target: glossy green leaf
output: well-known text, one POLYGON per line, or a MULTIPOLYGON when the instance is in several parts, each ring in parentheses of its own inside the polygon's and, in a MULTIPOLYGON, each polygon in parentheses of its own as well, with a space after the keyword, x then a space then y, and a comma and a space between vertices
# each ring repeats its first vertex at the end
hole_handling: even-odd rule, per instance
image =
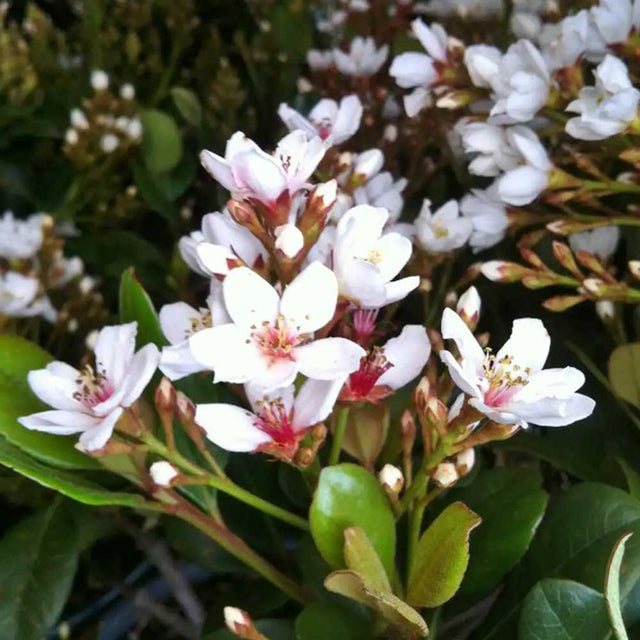
MULTIPOLYGON (((517 569, 506 583, 500 595, 477 634, 477 640, 501 640, 513 634, 524 599, 531 588, 539 581, 545 578, 562 578, 576 581, 597 590, 602 589, 611 549, 623 533, 631 531, 640 534, 640 502, 620 489, 597 483, 583 483, 574 486, 560 496, 550 507, 532 543, 529 551, 517 569)), ((624 601, 640 576, 640 536, 636 536, 628 543, 625 564, 627 569, 621 577, 621 593, 624 601)))
POLYGON ((135 321, 138 323, 138 328, 136 341, 139 348, 149 343, 153 343, 160 347, 167 344, 161 329, 157 313, 150 298, 136 277, 134 269, 131 268, 123 272, 120 284, 119 305, 120 321, 124 323, 135 321))
POLYGON ((624 459, 619 457, 617 461, 623 472, 627 481, 628 491, 630 495, 637 499, 640 499, 640 474, 631 467, 624 459))
POLYGON ((306 606, 297 618, 295 624, 296 640, 359 640, 371 640, 371 623, 365 615, 345 606, 335 603, 315 602, 306 606))
POLYGON ((628 640, 628 636, 626 632, 621 609, 620 586, 620 575, 623 558, 627 541, 634 534, 630 533, 625 533, 617 542, 613 549, 608 565, 605 580, 605 588, 604 592, 606 603, 606 607, 610 622, 613 627, 617 640, 628 640))
POLYGON ((183 87, 175 87, 171 89, 171 96, 177 109, 185 120, 190 124, 197 127, 200 126, 202 119, 202 109, 197 95, 192 91, 183 87))
POLYGON ((343 551, 344 543, 344 530, 349 527, 359 526, 368 537, 380 558, 389 577, 392 573, 395 550, 395 520, 386 496, 377 479, 365 469, 355 464, 341 464, 325 468, 321 473, 310 511, 310 524, 313 537, 317 547, 327 562, 334 568, 341 568, 345 566, 343 551))
POLYGON ((411 638, 427 636, 428 629, 424 620, 416 610, 388 591, 381 591, 362 575, 354 571, 343 571, 332 572, 325 580, 325 586, 328 590, 354 600, 371 608, 392 625, 411 638))
POLYGON ((349 527, 344 532, 345 543, 344 546, 344 553, 346 565, 348 568, 362 575, 377 589, 384 592, 391 592, 391 586, 383 565, 378 556, 375 549, 366 535, 360 527, 349 527))
POLYGON ((142 112, 141 117, 143 128, 143 139, 142 150, 145 163, 150 171, 159 173, 171 170, 179 161, 182 155, 182 140, 180 131, 174 119, 162 111, 151 109, 142 112))
POLYGON ((94 506, 118 505, 144 509, 147 501, 140 495, 110 491, 88 480, 78 473, 49 467, 31 457, 5 439, 0 437, 0 464, 12 469, 21 474, 48 488, 53 489, 79 502, 94 506))
POLYGON ((21 426, 17 421, 19 417, 49 409, 31 391, 27 382, 28 371, 45 367, 53 358, 36 344, 15 336, 0 336, 0 434, 12 443, 29 454, 49 464, 64 468, 75 469, 95 469, 99 466, 93 459, 79 452, 75 447, 77 436, 63 437, 29 430, 21 426))
POLYGON ((527 551, 546 509, 548 495, 541 488, 541 477, 535 472, 519 468, 495 469, 479 474, 470 486, 452 492, 454 499, 461 501, 482 518, 482 524, 473 535, 470 545, 470 562, 459 593, 467 595, 486 592, 501 580, 519 561, 527 551))
POLYGON ((77 567, 78 557, 77 537, 73 522, 65 511, 62 501, 56 501, 49 508, 26 519, 9 531, 0 541, 0 566, 2 570, 2 579, 0 583, 0 626, 3 638, 19 640, 42 640, 48 630, 57 620, 67 599, 77 567))
POLYGON ((609 379, 616 393, 622 398, 635 406, 640 408, 640 343, 631 343, 619 346, 612 353, 609 360, 609 379))
POLYGON ((606 640, 611 632, 607 617, 604 598, 602 594, 582 584, 568 580, 547 579, 540 582, 530 592, 524 602, 519 625, 519 640, 606 640))
POLYGON ((464 504, 457 501, 445 509, 435 520, 423 534, 416 548, 415 559, 410 569, 407 593, 407 602, 414 606, 434 608, 443 604, 452 598, 460 586, 469 562, 469 536, 471 531, 480 524, 481 518, 464 504))

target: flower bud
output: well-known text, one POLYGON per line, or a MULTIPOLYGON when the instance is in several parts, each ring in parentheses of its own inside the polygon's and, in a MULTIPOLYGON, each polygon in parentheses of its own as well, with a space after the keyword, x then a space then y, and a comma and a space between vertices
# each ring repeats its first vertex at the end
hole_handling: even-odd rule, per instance
POLYGON ((102 91, 106 90, 109 86, 109 77, 104 71, 100 70, 94 70, 91 74, 90 81, 92 88, 96 91, 102 91))
POLYGON ((226 606, 223 611, 224 615, 225 624, 229 630, 235 635, 240 635, 245 633, 247 629, 253 628, 253 623, 248 613, 241 609, 234 607, 226 606))
POLYGON ((406 408, 402 415, 401 421, 402 446, 404 454, 410 454, 414 446, 417 430, 414 418, 409 410, 406 408))
POLYGON ((79 137, 76 129, 68 128, 65 133, 65 141, 67 145, 73 146, 77 144, 79 140, 79 137))
POLYGON ((400 469, 393 465, 389 464, 385 464, 378 476, 380 482, 386 490, 387 489, 397 495, 402 490, 404 483, 404 478, 400 469))
POLYGON ((593 295, 599 295, 602 291, 604 286, 604 282, 597 278, 586 278, 582 284, 585 290, 593 295))
POLYGON ((517 282, 530 272, 530 270, 516 263, 495 260, 486 262, 482 265, 481 270, 482 274, 490 280, 504 283, 513 282, 517 282))
POLYGON ((383 135, 383 139, 387 142, 392 143, 396 141, 398 136, 398 131, 397 126, 392 124, 388 124, 384 129, 383 135))
POLYGON ((459 475, 454 464, 450 462, 442 462, 436 469, 432 477, 433 481, 442 488, 447 488, 453 486, 459 478, 459 475))
POLYGON ((70 111, 70 119, 71 123, 75 129, 85 129, 85 130, 89 128, 89 123, 84 113, 81 109, 75 108, 70 111))
POLYGON ((163 377, 155 392, 155 404, 157 409, 165 412, 170 411, 172 412, 175 406, 176 398, 176 394, 175 389, 167 377, 163 377))
POLYGON ((384 155, 379 149, 370 149, 358 155, 356 159, 353 172, 357 182, 362 183, 367 181, 379 172, 384 163, 384 155))
POLYGON ((186 424, 193 423, 195 416, 195 404, 182 392, 178 391, 176 395, 176 402, 178 417, 181 423, 186 424))
POLYGON ((177 469, 170 463, 166 461, 159 461, 152 464, 149 471, 152 481, 157 485, 163 487, 169 487, 173 479, 179 475, 177 469))
POLYGON ((629 270, 633 277, 639 280, 640 280, 640 260, 632 260, 628 262, 628 266, 629 270))
POLYGON ((481 300, 476 288, 472 285, 459 299, 456 307, 456 311, 458 314, 472 331, 475 329, 478 323, 481 307, 481 300))
POLYGON ((276 249, 281 250, 287 258, 294 259, 300 252, 304 246, 304 237, 301 231, 293 224, 287 224, 276 227, 275 234, 276 239, 275 244, 276 249))
POLYGON ((602 300, 595 303, 596 311, 601 320, 606 323, 612 320, 615 316, 615 306, 613 302, 608 300, 602 300))
POLYGON ((457 454, 454 459, 454 464, 459 477, 465 477, 472 469, 475 462, 475 452, 473 448, 469 448, 457 454))
POLYGON ((135 89, 133 85, 129 83, 125 83, 127 84, 122 85, 120 91, 120 97, 125 100, 129 101, 135 99, 135 89))

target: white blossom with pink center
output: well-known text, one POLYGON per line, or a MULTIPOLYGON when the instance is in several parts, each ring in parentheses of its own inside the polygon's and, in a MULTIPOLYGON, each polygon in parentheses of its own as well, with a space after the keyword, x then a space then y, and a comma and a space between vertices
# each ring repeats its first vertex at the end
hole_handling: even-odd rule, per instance
POLYGON ((152 344, 147 345, 135 353, 136 322, 123 325, 105 327, 100 331, 95 347, 95 367, 87 365, 80 371, 69 365, 58 361, 48 364, 45 369, 31 371, 28 376, 29 385, 36 396, 54 409, 19 418, 20 424, 29 429, 63 435, 80 433, 79 446, 88 451, 101 449, 108 441, 124 409, 131 406, 140 396, 156 370, 159 358, 158 348, 152 344))
POLYGON ((325 146, 320 136, 309 139, 304 131, 296 130, 284 137, 278 144, 273 154, 269 154, 260 149, 257 144, 248 138, 241 132, 234 133, 227 143, 224 158, 208 150, 202 151, 200 155, 201 162, 206 170, 224 187, 230 191, 234 197, 256 200, 271 208, 276 207, 278 202, 284 199, 288 201, 301 189, 306 186, 309 179, 324 156, 325 146))
POLYGON ((596 404, 591 398, 575 392, 586 382, 583 373, 572 367, 543 369, 550 349, 549 334, 540 320, 528 318, 514 320, 510 338, 495 355, 490 349, 483 350, 470 330, 457 313, 450 309, 445 309, 442 320, 442 337, 455 341, 461 356, 459 362, 450 351, 442 350, 440 355, 456 385, 469 397, 469 404, 494 421, 503 424, 512 424, 525 428, 529 423, 542 426, 565 426, 590 416, 596 404))
POLYGON ((234 452, 247 452, 259 450, 282 453, 289 456, 295 453, 299 441, 310 428, 326 419, 332 410, 344 381, 344 376, 331 380, 307 380, 295 395, 294 384, 267 392, 263 389, 254 385, 245 385, 245 389, 252 411, 233 405, 225 404, 201 404, 196 407, 195 422, 205 430, 207 438, 223 449, 234 452))
POLYGON ((279 107, 278 114, 290 131, 298 130, 304 131, 310 139, 318 135, 324 142, 327 147, 340 144, 353 136, 358 130, 363 112, 363 108, 359 98, 356 94, 343 97, 340 103, 330 99, 321 99, 313 108, 307 118, 283 102, 279 107))
POLYGON ((252 383, 269 390, 291 384, 299 372, 312 379, 331 380, 343 376, 357 369, 364 350, 352 341, 342 338, 313 339, 313 333, 326 325, 334 316, 338 295, 338 284, 334 274, 320 263, 311 263, 284 290, 281 297, 271 284, 245 266, 232 270, 223 282, 223 298, 232 322, 199 331, 188 340, 193 358, 215 373, 215 382, 252 383))

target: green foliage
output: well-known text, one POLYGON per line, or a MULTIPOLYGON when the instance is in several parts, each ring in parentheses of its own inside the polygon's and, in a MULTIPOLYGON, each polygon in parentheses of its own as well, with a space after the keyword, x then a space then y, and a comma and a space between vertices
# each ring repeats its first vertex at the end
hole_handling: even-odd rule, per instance
POLYGON ((366 615, 346 606, 333 603, 315 602, 306 606, 296 619, 295 630, 297 640, 325 640, 329 637, 333 640, 369 640, 371 633, 371 623, 366 615))
POLYGON ((146 166, 152 172, 161 173, 171 170, 178 164, 182 155, 182 140, 180 131, 175 121, 170 115, 158 110, 146 110, 140 115, 143 127, 143 155, 146 166))
POLYGON ((423 534, 417 546, 415 557, 410 569, 407 593, 407 601, 414 606, 434 608, 439 606, 451 599, 461 585, 469 560, 469 536, 471 531, 481 523, 481 518, 461 502, 456 502, 445 509, 423 534))
POLYGON ((341 464, 326 468, 321 472, 319 481, 310 510, 310 522, 312 535, 320 552, 328 563, 335 568, 345 567, 343 551, 344 543, 344 531, 349 527, 360 527, 371 542, 382 562, 388 576, 392 576, 392 571, 395 548, 395 522, 385 494, 376 478, 363 468, 354 464, 341 464))
POLYGON ((186 122, 196 127, 200 126, 202 122, 202 108, 197 95, 192 91, 183 87, 175 87, 171 89, 171 95, 176 107, 186 122))
POLYGON ((628 640, 628 638, 624 624, 621 607, 620 586, 620 575, 626 543, 633 534, 631 533, 625 533, 617 542, 613 549, 608 565, 605 579, 604 592, 607 612, 617 640, 628 640))

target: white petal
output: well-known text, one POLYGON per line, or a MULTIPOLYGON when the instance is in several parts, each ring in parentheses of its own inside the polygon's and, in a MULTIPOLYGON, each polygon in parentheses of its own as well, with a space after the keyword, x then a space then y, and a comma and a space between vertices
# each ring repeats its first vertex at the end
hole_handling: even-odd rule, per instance
POLYGON ((441 331, 443 339, 453 339, 455 342, 464 361, 468 361, 474 370, 478 372, 482 371, 482 365, 484 361, 484 351, 460 316, 451 309, 448 308, 443 311, 442 320, 441 331))
POLYGON ((500 198, 505 202, 516 206, 520 206, 528 204, 535 200, 542 191, 544 191, 548 183, 548 177, 547 173, 530 166, 524 166, 506 172, 498 181, 497 185, 500 198))
POLYGON ((214 244, 207 242, 201 242, 195 247, 196 258, 201 269, 207 276, 218 275, 226 275, 230 272, 229 265, 229 261, 236 261, 236 256, 227 248, 221 245, 214 244))
POLYGON ((58 435, 67 435, 81 432, 98 424, 101 420, 89 414, 77 411, 57 410, 36 413, 28 416, 18 418, 18 422, 27 429, 51 433, 58 435))
POLYGON ((528 378, 528 384, 523 387, 521 391, 515 396, 514 401, 521 402, 531 402, 543 398, 567 398, 581 388, 585 382, 585 377, 583 373, 577 369, 572 367, 559 368, 542 370, 534 374, 528 378))
POLYGON ((158 349, 155 345, 150 343, 141 348, 134 356, 129 366, 128 371, 123 383, 125 394, 122 400, 122 406, 127 407, 134 403, 142 393, 154 374, 158 366, 160 355, 158 349))
POLYGON ((410 276, 385 284, 385 298, 383 306, 402 300, 419 286, 420 280, 419 276, 410 276))
POLYGON ((363 308, 378 308, 386 304, 386 288, 384 280, 377 266, 365 260, 355 259, 348 263, 340 274, 340 291, 341 295, 363 308))
POLYGON ((460 390, 472 396, 478 398, 482 398, 482 394, 477 384, 477 375, 471 366, 462 366, 449 351, 441 350, 439 354, 441 360, 447 367, 451 377, 460 390))
POLYGON ((397 233, 387 233, 380 238, 376 243, 373 249, 379 256, 379 260, 375 263, 382 275, 385 281, 390 281, 398 274, 410 259, 412 251, 412 244, 409 239, 397 233))
POLYGON ((517 415, 528 422, 541 426, 565 426, 585 418, 592 414, 595 407, 595 401, 585 395, 576 393, 565 399, 545 398, 533 403, 515 403, 509 406, 517 415))
POLYGON ((237 186, 228 162, 223 158, 207 150, 203 150, 200 155, 200 160, 202 165, 212 177, 226 189, 230 191, 237 191, 237 186))
POLYGON ((273 287, 264 279, 247 267, 239 267, 231 271, 226 277, 223 284, 224 299, 226 308, 234 323, 244 330, 260 326, 264 323, 273 324, 278 314, 279 296, 273 287))
POLYGON ((541 370, 548 356, 550 347, 550 337, 542 322, 538 319, 528 318, 514 320, 510 337, 496 355, 497 362, 506 357, 512 357, 514 363, 522 369, 529 368, 533 374, 541 370))
POLYGON ((112 382, 115 387, 119 386, 123 379, 134 353, 137 328, 137 323, 133 322, 128 324, 104 327, 100 332, 94 349, 97 368, 105 373, 106 377, 112 382))
POLYGON ((159 365, 159 369, 165 376, 171 380, 177 380, 197 372, 205 371, 206 367, 193 358, 189 345, 188 339, 181 343, 168 347, 162 349, 159 365))
POLYGON ((287 182, 285 173, 274 158, 259 150, 240 153, 234 157, 232 165, 233 175, 238 186, 251 192, 257 197, 269 203, 275 201, 287 188, 287 182))
POLYGON ((293 409, 295 388, 293 384, 268 390, 261 386, 252 383, 244 384, 245 393, 250 404, 254 411, 258 410, 260 402, 269 402, 278 401, 282 403, 286 410, 290 412, 293 409))
MULTIPOLYGON (((28 382, 31 389, 38 398, 48 405, 56 409, 74 411, 84 411, 83 405, 73 397, 78 389, 74 379, 65 374, 61 376, 53 365, 63 364, 61 363, 51 363, 45 369, 30 371, 28 375, 28 382)), ((77 377, 80 372, 76 372, 77 377)))
POLYGON ((430 355, 431 347, 425 328, 419 325, 406 325, 399 336, 391 339, 384 345, 383 350, 384 356, 393 366, 384 373, 378 380, 377 384, 387 386, 393 389, 397 389, 405 385, 419 375, 430 355))
POLYGON ((85 431, 79 438, 79 443, 81 447, 88 451, 98 450, 105 446, 112 434, 115 426, 122 414, 122 408, 116 408, 113 412, 104 417, 97 425, 85 431))
POLYGON ((215 444, 228 451, 237 452, 248 452, 255 451, 261 444, 265 444, 271 441, 270 437, 254 425, 255 416, 248 411, 232 405, 224 404, 202 404, 196 406, 195 422, 205 430, 207 438, 215 444))
POLYGON ((344 338, 325 338, 294 349, 294 357, 297 363, 299 371, 304 375, 310 378, 322 380, 332 380, 353 372, 359 368, 360 360, 365 354, 364 349, 355 343, 344 338))
POLYGON ((159 320, 164 335, 171 344, 179 344, 185 341, 191 333, 191 320, 200 316, 199 312, 189 305, 183 302, 164 305, 159 312, 159 320))
POLYGON ((313 262, 302 271, 284 290, 280 305, 280 312, 286 320, 288 325, 295 328, 298 333, 310 333, 323 327, 333 318, 338 298, 338 285, 337 280, 333 272, 319 262, 313 262))
POLYGON ((293 384, 298 372, 298 367, 296 362, 282 358, 269 361, 262 360, 260 367, 253 371, 249 379, 251 383, 261 387, 267 392, 293 384))
POLYGON ((326 419, 333 409, 346 378, 343 376, 333 380, 317 380, 309 379, 302 386, 295 399, 293 417, 293 426, 297 430, 312 426, 326 419))

